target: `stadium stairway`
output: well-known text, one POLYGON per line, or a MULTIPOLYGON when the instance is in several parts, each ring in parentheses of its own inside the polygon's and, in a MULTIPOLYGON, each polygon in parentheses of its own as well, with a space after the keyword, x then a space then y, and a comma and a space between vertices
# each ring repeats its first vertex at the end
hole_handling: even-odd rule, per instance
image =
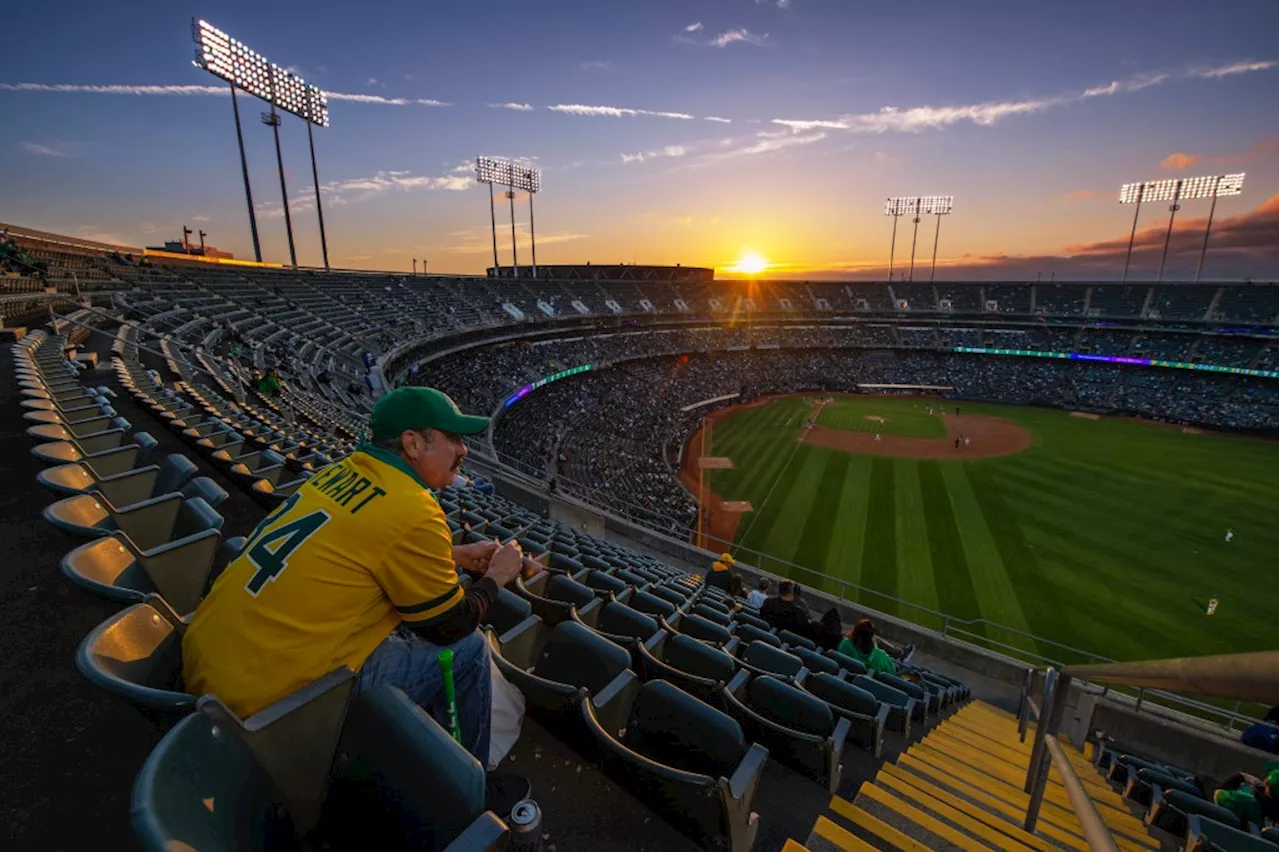
MULTIPOLYGON (((948 718, 926 736, 880 768, 874 778, 862 785, 853 801, 833 795, 826 813, 817 818, 806 844, 789 843, 788 852, 887 849, 910 851, 927 849, 1082 850, 1089 849, 1056 769, 1052 764, 1035 833, 1025 832, 1022 827, 1029 797, 1023 791, 1032 745, 1031 729, 1025 743, 1019 740, 1016 716, 984 702, 974 701, 948 718)), ((1101 777, 1085 755, 1064 743, 1064 751, 1120 850, 1135 852, 1160 849, 1139 817, 1132 813, 1118 793, 1101 777)))

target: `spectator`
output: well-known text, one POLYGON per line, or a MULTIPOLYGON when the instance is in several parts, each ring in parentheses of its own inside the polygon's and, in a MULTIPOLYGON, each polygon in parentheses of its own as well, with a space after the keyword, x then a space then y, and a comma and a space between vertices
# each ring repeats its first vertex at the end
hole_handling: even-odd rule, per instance
POLYGON ((809 604, 802 596, 802 586, 795 582, 794 587, 795 602, 804 612, 808 619, 812 620, 812 610, 809 604))
POLYGON ((396 685, 447 728, 450 718, 438 656, 442 649, 452 649, 458 718, 464 746, 487 766, 490 734, 490 663, 488 642, 477 629, 502 587, 518 574, 523 560, 518 543, 453 545, 443 512, 430 490, 448 486, 468 453, 462 435, 484 431, 488 418, 463 415, 445 394, 429 388, 411 388, 387 395, 375 405, 369 422, 372 443, 321 471, 260 525, 199 606, 183 638, 184 683, 197 694, 213 693, 243 719, 342 665, 359 671, 358 692, 384 684, 396 685), (465 591, 458 582, 458 569, 481 575, 465 591))
POLYGON ((747 601, 749 605, 759 610, 767 599, 770 583, 767 577, 761 577, 758 582, 756 588, 749 593, 747 601))
POLYGON ((839 612, 836 608, 832 606, 823 616, 819 622, 813 638, 823 650, 837 650, 843 640, 842 623, 839 612))
POLYGON ((1264 780, 1243 772, 1235 774, 1225 781, 1213 795, 1214 803, 1231 811, 1244 823, 1252 823, 1260 827, 1265 824, 1264 820, 1275 823, 1277 818, 1277 800, 1278 770, 1273 762, 1264 780))
POLYGON ((732 604, 735 609, 740 608, 742 604, 741 600, 745 594, 745 584, 741 575, 735 572, 731 575, 728 589, 729 593, 733 599, 732 604))
POLYGON ((862 619, 854 627, 846 638, 840 641, 837 651, 861 662, 872 672, 882 672, 893 675, 897 675, 897 666, 885 651, 879 647, 876 638, 877 629, 870 619, 862 619))
POLYGON ((1268 711, 1262 721, 1253 724, 1242 733, 1241 740, 1243 744, 1274 754, 1280 751, 1280 745, 1277 727, 1277 707, 1273 706, 1268 711))
POLYGON ((706 584, 711 587, 718 588, 729 593, 732 576, 731 566, 735 563, 732 555, 728 553, 722 553, 718 560, 714 562, 711 570, 706 577, 706 584))
POLYGON ((773 628, 780 630, 786 629, 807 637, 810 632, 810 621, 806 611, 796 604, 794 597, 794 584, 788 580, 781 580, 778 585, 778 596, 767 599, 760 609, 760 617, 773 628))

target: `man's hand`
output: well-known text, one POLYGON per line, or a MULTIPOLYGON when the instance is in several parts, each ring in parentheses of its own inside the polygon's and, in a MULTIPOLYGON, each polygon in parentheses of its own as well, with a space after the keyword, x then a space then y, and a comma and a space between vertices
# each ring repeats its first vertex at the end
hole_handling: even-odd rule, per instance
POLYGON ((523 555, 518 541, 513 540, 495 549, 489 560, 485 576, 493 580, 500 588, 504 586, 520 574, 523 562, 523 555))
POLYGON ((452 554, 454 563, 460 569, 473 573, 480 573, 486 570, 492 556, 499 548, 499 544, 495 541, 483 541, 470 544, 453 546, 452 554))

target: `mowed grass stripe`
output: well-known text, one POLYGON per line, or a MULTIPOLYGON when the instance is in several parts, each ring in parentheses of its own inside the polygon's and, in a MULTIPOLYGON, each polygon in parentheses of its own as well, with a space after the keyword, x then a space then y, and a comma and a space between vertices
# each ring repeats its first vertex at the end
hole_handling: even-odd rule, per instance
MULTIPOLYGON (((918 466, 919 484, 927 530, 927 538, 936 587, 939 610, 966 620, 980 617, 981 613, 976 596, 970 568, 953 512, 947 486, 941 471, 942 461, 919 461, 918 466)), ((955 463, 945 462, 949 467, 955 463)))
POLYGON ((818 496, 830 453, 819 448, 802 446, 780 480, 763 509, 770 517, 761 519, 762 524, 768 522, 768 535, 762 550, 781 560, 797 562, 796 553, 802 543, 804 530, 816 512, 815 502, 818 496))
MULTIPOLYGON (((779 541, 789 540, 788 534, 777 528, 777 522, 787 509, 787 497, 795 485, 814 448, 801 445, 777 477, 775 484, 761 492, 761 503, 755 506, 753 514, 744 519, 739 541, 740 546, 769 555, 776 555, 777 551, 770 548, 770 540, 776 532, 779 541)), ((778 573, 788 573, 776 564, 772 570, 778 573)), ((762 566, 768 560, 761 559, 762 566)), ((793 543, 787 553, 795 547, 793 543)))
POLYGON ((870 500, 873 457, 864 455, 844 455, 849 460, 841 490, 835 524, 830 537, 824 562, 828 573, 855 584, 861 584, 863 550, 866 535, 868 510, 870 500))
MULTIPOLYGON (((938 606, 938 595, 930 549, 918 468, 920 461, 897 458, 894 462, 895 472, 895 532, 897 579, 897 595, 904 600, 935 611, 938 606)), ((903 614, 922 621, 928 626, 933 620, 924 613, 909 615, 911 607, 903 614)))
POLYGON ((942 463, 940 470, 950 501, 952 513, 969 568, 970 579, 981 617, 1019 630, 1030 631, 1027 621, 1001 556, 999 548, 988 525, 975 495, 969 476, 972 464, 942 463))
MULTIPOLYGON (((821 459, 822 469, 808 512, 803 521, 803 527, 792 556, 792 561, 812 571, 803 575, 805 586, 815 587, 839 596, 840 584, 837 579, 841 575, 840 564, 828 560, 829 548, 837 530, 850 522, 840 516, 842 494, 848 479, 848 471, 854 458, 851 454, 818 449, 814 454, 814 459, 821 459)), ((806 481, 802 479, 798 484, 803 487, 806 481)))
MULTIPOLYGON (((897 566, 895 516, 896 512, 894 459, 876 456, 872 460, 865 534, 860 562, 861 585, 897 597, 897 566)), ((862 603, 892 614, 898 614, 897 604, 877 595, 859 596, 862 603)))

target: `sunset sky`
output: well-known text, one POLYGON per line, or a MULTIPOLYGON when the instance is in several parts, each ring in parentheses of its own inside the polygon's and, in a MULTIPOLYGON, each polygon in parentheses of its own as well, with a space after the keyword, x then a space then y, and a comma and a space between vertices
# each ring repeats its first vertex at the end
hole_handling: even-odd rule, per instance
MULTIPOLYGON (((748 252, 765 259, 769 276, 864 278, 885 276, 892 223, 882 212, 887 195, 953 194, 956 210, 941 223, 939 278, 1118 277, 1134 210, 1116 201, 1122 182, 1245 171, 1245 194, 1218 203, 1206 277, 1275 278, 1277 257, 1277 3, 1081 0, 1071 3, 820 0, 635 0, 531 2, 193 3, 192 2, 8 4, 0 49, 0 221, 134 246, 176 239, 184 222, 238 257, 253 257, 230 104, 224 84, 192 65, 191 17, 202 17, 330 93, 331 126, 315 133, 331 260, 336 267, 410 270, 413 258, 427 258, 431 272, 479 273, 492 262, 487 192, 469 178, 476 154, 530 159, 545 171, 535 210, 541 263, 628 262, 731 267, 748 252)), ((265 260, 288 261, 272 136, 258 120, 262 104, 244 96, 241 107, 265 260)), ((287 116, 281 134, 301 264, 321 264, 304 125, 287 116)), ((1195 266, 1209 201, 1189 201, 1179 213, 1168 275, 1189 278, 1195 266)), ((1143 206, 1132 278, 1154 278, 1169 214, 1165 203, 1143 206)), ((499 260, 511 263, 506 202, 498 208, 499 260)), ((929 262, 935 221, 921 222, 916 264, 929 262)), ((912 224, 904 217, 898 226, 897 264, 908 264, 912 224)), ((528 263, 527 201, 516 205, 521 262, 528 263)))

